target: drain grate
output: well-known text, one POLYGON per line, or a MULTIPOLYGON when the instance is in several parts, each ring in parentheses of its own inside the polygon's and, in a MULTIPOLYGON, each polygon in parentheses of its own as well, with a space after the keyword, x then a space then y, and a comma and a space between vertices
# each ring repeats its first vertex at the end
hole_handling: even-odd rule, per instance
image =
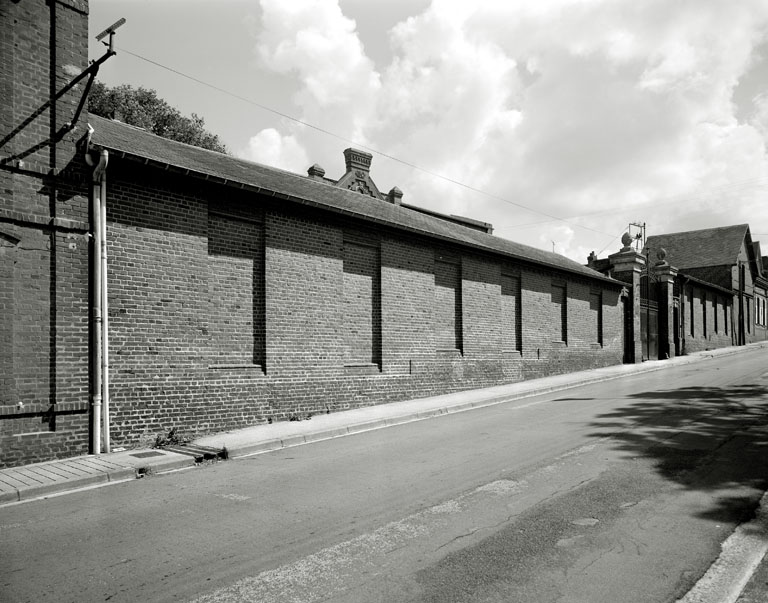
POLYGON ((138 458, 146 458, 160 456, 164 456, 164 453, 157 451, 145 451, 147 452, 135 453, 129 455, 138 458))
POLYGON ((184 445, 175 445, 165 446, 164 450, 170 451, 181 454, 194 457, 197 462, 201 462, 206 460, 227 459, 223 450, 204 446, 200 446, 189 444, 184 445))

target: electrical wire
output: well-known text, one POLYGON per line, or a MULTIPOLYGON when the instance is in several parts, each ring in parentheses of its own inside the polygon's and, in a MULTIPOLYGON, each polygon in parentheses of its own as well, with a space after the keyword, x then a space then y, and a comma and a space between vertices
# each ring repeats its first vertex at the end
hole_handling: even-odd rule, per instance
POLYGON ((608 243, 596 254, 598 257, 610 246, 624 234, 624 229, 620 234, 616 236, 608 243))
MULTIPOLYGON (((665 197, 657 200, 628 207, 626 211, 642 208, 648 208, 674 204, 698 202, 716 195, 724 195, 768 185, 768 177, 758 177, 751 179, 735 182, 711 188, 698 194, 684 194, 665 197)), ((549 223, 551 221, 539 221, 520 224, 512 224, 496 226, 495 230, 530 227, 549 223)), ((616 208, 604 210, 571 216, 566 219, 574 219, 616 213, 616 208)))
MULTIPOLYGON (((550 219, 520 224, 496 226, 495 231, 536 226, 555 222, 559 222, 611 238, 610 242, 599 252, 601 253, 622 235, 615 236, 593 228, 576 223, 573 219, 602 215, 616 212, 615 208, 563 218, 486 191, 449 177, 341 135, 228 90, 215 85, 121 47, 120 51, 143 61, 201 85, 323 134, 353 145, 410 168, 494 200, 506 203, 550 219)), ((758 177, 711 188, 699 195, 678 195, 666 197, 656 201, 633 206, 629 209, 657 207, 664 205, 694 202, 709 198, 713 195, 732 193, 768 184, 768 177, 758 177)))
POLYGON ((475 187, 430 170, 340 135, 326 129, 287 114, 248 98, 207 82, 121 47, 120 51, 160 68, 219 92, 294 122, 345 142, 418 171, 443 180, 483 196, 515 206, 521 209, 547 217, 552 221, 558 221, 605 236, 614 236, 609 234, 536 209, 475 187))

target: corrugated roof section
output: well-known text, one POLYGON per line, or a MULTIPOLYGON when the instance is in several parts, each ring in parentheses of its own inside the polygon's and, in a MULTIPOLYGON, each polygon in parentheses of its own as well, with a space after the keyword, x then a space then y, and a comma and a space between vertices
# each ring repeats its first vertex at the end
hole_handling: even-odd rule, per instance
POLYGON ((169 140, 122 123, 91 115, 88 120, 94 128, 92 143, 114 151, 150 161, 163 166, 171 166, 198 175, 212 177, 231 184, 258 189, 267 194, 277 195, 298 202, 422 234, 554 268, 597 280, 620 283, 563 256, 497 237, 401 206, 369 197, 300 175, 169 140))

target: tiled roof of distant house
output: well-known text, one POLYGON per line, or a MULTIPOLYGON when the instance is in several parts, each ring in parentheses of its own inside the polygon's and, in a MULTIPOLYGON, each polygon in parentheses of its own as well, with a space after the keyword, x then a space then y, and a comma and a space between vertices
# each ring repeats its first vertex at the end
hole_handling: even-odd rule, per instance
POLYGON ((726 266, 735 264, 749 229, 747 223, 738 225, 650 236, 646 241, 646 248, 650 248, 652 258, 661 247, 667 251, 666 261, 673 266, 681 270, 693 268, 713 266, 726 266))
POLYGON ((166 139, 122 123, 91 115, 89 121, 95 130, 91 142, 123 156, 138 159, 143 163, 179 172, 298 203, 448 241, 581 275, 588 278, 620 284, 616 281, 563 256, 494 236, 436 216, 336 186, 328 179, 317 179, 270 167, 166 139))
POLYGON ((768 275, 764 263, 766 258, 762 257, 762 254, 760 242, 755 241, 753 244, 754 255, 757 267, 758 277, 762 278, 766 278, 768 275))

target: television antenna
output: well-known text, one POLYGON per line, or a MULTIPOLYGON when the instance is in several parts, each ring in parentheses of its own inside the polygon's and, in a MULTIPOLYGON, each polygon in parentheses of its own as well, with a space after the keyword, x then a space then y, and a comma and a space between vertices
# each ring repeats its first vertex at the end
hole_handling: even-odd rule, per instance
POLYGON ((114 52, 113 45, 113 40, 115 32, 119 27, 126 23, 126 18, 121 18, 103 31, 97 35, 95 39, 98 41, 102 41, 104 45, 108 46, 110 52, 114 52), (103 39, 109 35, 109 42, 103 42, 103 39))
POLYGON ((631 222, 628 226, 628 233, 633 237, 636 250, 640 251, 645 248, 646 236, 646 222, 640 223, 631 222))

